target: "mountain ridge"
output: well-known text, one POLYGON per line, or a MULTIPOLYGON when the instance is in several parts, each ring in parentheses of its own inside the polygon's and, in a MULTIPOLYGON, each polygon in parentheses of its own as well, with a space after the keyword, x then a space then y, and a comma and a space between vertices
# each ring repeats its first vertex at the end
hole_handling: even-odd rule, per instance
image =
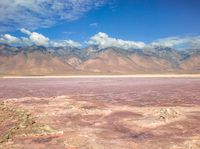
POLYGON ((78 48, 68 47, 48 47, 38 46, 16 47, 4 44, 0 44, 0 75, 56 75, 79 74, 146 74, 154 74, 177 73, 200 73, 200 49, 192 49, 178 50, 170 48, 164 47, 152 47, 140 49, 129 49, 127 50, 115 47, 101 48, 97 46, 90 46, 82 49, 78 48))

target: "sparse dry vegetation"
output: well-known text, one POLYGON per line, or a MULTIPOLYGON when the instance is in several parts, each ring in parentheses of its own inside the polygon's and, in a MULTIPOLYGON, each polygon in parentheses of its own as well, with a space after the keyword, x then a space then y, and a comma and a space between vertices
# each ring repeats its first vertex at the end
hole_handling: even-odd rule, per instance
POLYGON ((59 131, 52 128, 50 126, 37 123, 36 122, 31 116, 31 114, 24 110, 18 109, 14 107, 10 106, 3 102, 1 102, 0 105, 0 128, 2 129, 6 129, 1 127, 6 127, 7 130, 3 133, 1 134, 0 139, 0 143, 3 143, 13 139, 13 137, 22 136, 31 136, 36 135, 34 136, 52 135, 50 134, 55 135, 63 132, 61 131, 59 131))

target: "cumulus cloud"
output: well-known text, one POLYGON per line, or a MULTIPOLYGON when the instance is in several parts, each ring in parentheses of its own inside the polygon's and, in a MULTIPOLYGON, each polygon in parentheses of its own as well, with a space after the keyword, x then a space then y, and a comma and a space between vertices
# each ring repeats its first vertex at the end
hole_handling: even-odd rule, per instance
POLYGON ((29 38, 25 37, 21 37, 21 45, 29 46, 33 45, 33 43, 29 38))
POLYGON ((200 46, 200 36, 188 36, 186 37, 170 37, 157 40, 151 43, 150 45, 155 46, 162 46, 166 47, 179 48, 183 48, 187 47, 194 48, 199 48, 200 46))
POLYGON ((197 36, 190 39, 190 44, 189 45, 194 48, 200 48, 200 36, 197 36))
MULTIPOLYGON (((20 30, 21 32, 26 34, 29 35, 29 43, 30 42, 35 43, 33 44, 38 45, 45 46, 49 44, 49 38, 48 38, 43 35, 36 32, 30 32, 30 31, 23 28, 20 30)), ((27 38, 25 41, 24 39, 25 42, 27 40, 28 41, 28 40, 27 38)))
POLYGON ((71 40, 53 41, 41 34, 36 32, 32 32, 26 29, 23 28, 19 30, 28 36, 29 37, 22 37, 18 38, 8 34, 1 35, 0 42, 1 43, 12 44, 16 44, 24 46, 24 45, 28 46, 35 45, 49 47, 81 47, 82 45, 78 42, 71 40))
POLYGON ((19 43, 22 41, 18 38, 8 34, 5 34, 1 36, 0 41, 0 42, 8 44, 14 44, 19 43))
POLYGON ((37 45, 48 45, 49 39, 46 37, 36 32, 33 32, 30 36, 30 40, 37 45))
POLYGON ((132 41, 127 41, 110 37, 105 33, 99 32, 99 33, 91 37, 89 41, 87 43, 91 45, 96 45, 100 47, 100 48, 115 47, 121 48, 124 49, 138 48, 151 47, 155 47, 157 46, 174 48, 178 49, 193 48, 200 48, 200 36, 194 36, 176 37, 171 37, 159 39, 152 42, 153 43, 145 44, 144 42, 138 41, 140 42, 132 41))
POLYGON ((0 25, 0 31, 3 32, 9 31, 14 29, 14 30, 22 28, 35 29, 42 27, 49 27, 57 23, 62 20, 63 21, 72 21, 78 19, 84 15, 86 13, 92 9, 99 7, 105 4, 108 0, 1 0, 0 3, 0 22, 2 22, 0 25))
POLYGON ((54 41, 50 43, 52 45, 50 46, 57 47, 78 47, 76 48, 83 46, 78 42, 77 42, 70 40, 64 40, 62 41, 56 42, 54 41))
POLYGON ((121 39, 112 38, 107 35, 106 33, 100 32, 99 33, 90 38, 90 39, 87 43, 91 45, 96 45, 100 47, 100 48, 115 47, 126 49, 135 48, 143 48, 145 45, 145 43, 143 42, 130 41, 126 41, 121 39))
POLYGON ((151 43, 151 45, 156 46, 160 46, 171 47, 176 46, 182 44, 186 42, 186 39, 185 38, 175 37, 168 37, 170 38, 165 38, 157 40, 151 43))
MULTIPOLYGON (((169 47, 177 49, 196 48, 200 48, 200 36, 195 36, 175 37, 170 37, 156 40, 148 44, 143 43, 145 42, 137 41, 128 41, 120 39, 109 37, 106 33, 100 32, 99 33, 93 36, 87 41, 87 45, 95 45, 101 48, 115 47, 120 48, 125 50, 130 49, 138 49, 150 47, 153 48, 158 46, 165 47, 169 47)), ((74 47, 78 48, 82 47, 82 44, 78 42, 69 39, 67 40, 51 40, 47 37, 41 34, 36 32, 32 32, 24 28, 23 28, 19 30, 27 36, 20 37, 16 37, 12 35, 8 34, 6 34, 0 35, 0 43, 3 43, 13 45, 17 45, 28 46, 35 45, 49 47, 74 47)))
POLYGON ((31 32, 28 30, 24 28, 22 28, 19 30, 23 33, 28 34, 26 35, 31 35, 31 32))

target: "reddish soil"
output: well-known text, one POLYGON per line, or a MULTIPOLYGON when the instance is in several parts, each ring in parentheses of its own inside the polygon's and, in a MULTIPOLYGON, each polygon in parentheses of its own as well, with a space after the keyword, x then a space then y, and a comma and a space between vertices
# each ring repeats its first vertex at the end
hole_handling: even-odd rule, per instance
POLYGON ((81 78, 74 78, 29 79, 22 78, 18 79, 0 79, 0 100, 9 108, 0 110, 0 125, 1 137, 12 127, 21 122, 19 116, 12 109, 25 110, 30 114, 31 123, 34 119, 34 124, 25 129, 20 127, 8 138, 0 144, 0 148, 35 149, 129 149, 200 149, 200 78, 81 78), (31 130, 40 124, 47 126, 43 133, 43 127, 38 136, 38 129, 36 134, 18 135, 19 131, 26 132, 31 130), (10 118, 3 121, 6 115, 10 118))

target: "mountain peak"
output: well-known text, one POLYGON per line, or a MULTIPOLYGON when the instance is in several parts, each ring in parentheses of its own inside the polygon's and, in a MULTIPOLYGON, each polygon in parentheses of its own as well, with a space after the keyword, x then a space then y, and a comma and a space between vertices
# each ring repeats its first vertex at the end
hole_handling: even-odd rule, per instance
POLYGON ((162 47, 151 48, 135 49, 130 49, 130 50, 119 48, 112 47, 101 49, 97 46, 90 46, 83 49, 68 47, 51 47, 37 46, 15 47, 4 44, 0 44, 0 74, 15 75, 56 75, 72 73, 106 73, 127 73, 131 74, 140 73, 195 73, 200 72, 200 59, 198 59, 198 55, 200 57, 200 49, 193 49, 181 51, 170 48, 162 47))

